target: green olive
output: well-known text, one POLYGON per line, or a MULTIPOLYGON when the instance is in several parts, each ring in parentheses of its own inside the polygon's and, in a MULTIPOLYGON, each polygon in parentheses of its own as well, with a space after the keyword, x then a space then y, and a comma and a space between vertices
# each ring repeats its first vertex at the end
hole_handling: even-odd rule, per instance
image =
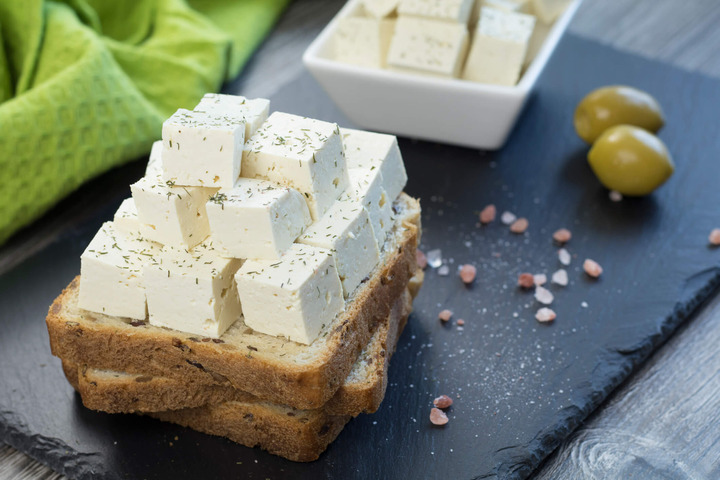
POLYGON ((637 126, 654 133, 660 130, 664 124, 664 118, 662 110, 659 104, 652 96, 647 93, 629 86, 607 86, 595 90, 588 94, 577 106, 574 117, 574 124, 577 134, 587 143, 592 144, 604 131, 613 126, 624 124, 637 126))
POLYGON ((628 125, 619 125, 608 129, 595 142, 588 155, 588 161, 593 171, 602 184, 609 189, 617 191, 624 195, 631 196, 641 196, 650 194, 667 180, 674 172, 674 163, 668 150, 662 141, 651 133, 639 127, 628 125))

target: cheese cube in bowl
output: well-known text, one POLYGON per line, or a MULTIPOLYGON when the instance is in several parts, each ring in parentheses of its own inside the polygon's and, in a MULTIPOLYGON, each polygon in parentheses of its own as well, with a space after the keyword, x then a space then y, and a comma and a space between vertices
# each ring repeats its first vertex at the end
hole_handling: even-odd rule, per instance
MULTIPOLYGON (((340 61, 334 56, 333 39, 343 18, 368 16, 367 0, 350 0, 306 50, 303 57, 304 64, 334 102, 352 122, 364 129, 482 149, 497 149, 502 147, 510 133, 539 76, 568 26, 582 0, 505 0, 521 4, 518 10, 510 13, 521 15, 528 9, 547 8, 548 16, 557 15, 550 26, 539 20, 528 40, 526 33, 518 34, 529 53, 521 60, 519 81, 512 85, 489 84, 459 78, 465 66, 460 69, 450 68, 434 74, 418 74, 416 67, 399 66, 403 71, 392 70, 394 61, 392 45, 388 58, 388 69, 368 68, 340 61), (527 62, 528 55, 533 55, 532 60, 527 62)), ((429 19, 416 15, 403 14, 402 1, 399 1, 397 26, 409 20, 446 24, 467 29, 473 44, 476 28, 462 23, 429 19)), ((449 36, 445 40, 455 43, 455 51, 460 51, 460 44, 449 36)), ((516 60, 511 70, 519 69, 516 60)), ((484 7, 500 10, 496 5, 484 7)))

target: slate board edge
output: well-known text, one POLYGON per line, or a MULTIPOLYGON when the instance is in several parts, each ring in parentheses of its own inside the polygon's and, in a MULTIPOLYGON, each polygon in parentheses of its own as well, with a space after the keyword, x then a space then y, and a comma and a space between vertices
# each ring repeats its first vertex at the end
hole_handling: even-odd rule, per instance
MULTIPOLYGON (((607 380, 606 387, 596 391, 590 400, 580 409, 574 406, 561 410, 570 413, 559 418, 557 424, 542 431, 519 457, 524 457, 530 461, 515 463, 510 459, 501 464, 497 473, 500 478, 517 479, 524 479, 531 475, 551 453, 607 399, 613 391, 625 381, 662 345, 669 340, 677 329, 687 320, 691 320, 694 315, 713 295, 720 287, 720 267, 714 267, 700 272, 686 280, 686 284, 698 278, 704 285, 693 295, 683 295, 684 301, 678 303, 673 311, 660 325, 661 331, 647 337, 644 341, 627 349, 611 351, 607 353, 617 357, 616 367, 607 380)), ((486 476, 476 478, 491 478, 486 476)))

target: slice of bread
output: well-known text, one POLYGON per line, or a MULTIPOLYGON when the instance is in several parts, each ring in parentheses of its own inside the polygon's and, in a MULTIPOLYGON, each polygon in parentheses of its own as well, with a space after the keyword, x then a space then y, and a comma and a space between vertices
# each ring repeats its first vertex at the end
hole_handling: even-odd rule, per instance
POLYGON ((53 354, 76 365, 91 365, 96 368, 145 375, 166 377, 204 384, 227 385, 273 403, 301 409, 316 409, 328 402, 348 376, 361 351, 369 342, 378 324, 388 316, 392 305, 404 292, 417 269, 416 256, 420 225, 420 203, 403 193, 394 203, 395 223, 386 241, 380 263, 371 275, 351 296, 345 312, 324 328, 318 339, 308 346, 252 331, 240 319, 219 339, 199 338, 193 335, 126 319, 83 311, 77 305, 79 277, 75 278, 51 306, 46 320, 53 354))
MULTIPOLYGON (((344 426, 352 417, 348 415, 332 415, 322 408, 311 410, 299 410, 253 399, 245 401, 232 401, 216 405, 164 412, 155 412, 148 415, 160 420, 181 425, 208 434, 221 436, 249 447, 259 447, 269 452, 297 462, 307 462, 315 460, 339 434, 344 426)), ((70 384, 79 391, 78 367, 63 361, 63 370, 70 384)))
MULTIPOLYGON (((77 389, 85 406, 91 409, 114 413, 157 412, 219 404, 230 401, 245 402, 258 401, 252 395, 235 389, 230 386, 199 384, 166 377, 154 377, 92 368, 86 365, 80 366, 64 361, 64 369, 77 368, 77 389)), ((377 328, 370 342, 363 351, 343 384, 323 408, 331 415, 346 415, 355 416, 361 413, 374 413, 379 407, 386 389, 389 358, 392 354, 412 308, 412 297, 409 288, 393 305, 390 315, 377 328)))

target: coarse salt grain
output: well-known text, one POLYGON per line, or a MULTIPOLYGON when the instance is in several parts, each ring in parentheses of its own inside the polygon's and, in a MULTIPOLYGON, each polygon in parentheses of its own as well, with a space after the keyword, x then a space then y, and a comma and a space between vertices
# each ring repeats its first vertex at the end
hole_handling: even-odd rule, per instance
POLYGON ((558 271, 554 272, 551 278, 552 283, 562 286, 567 286, 569 282, 567 271, 563 269, 559 269, 558 271))
POLYGON ((560 244, 564 244, 568 242, 572 238, 572 234, 567 228, 562 228, 553 233, 553 239, 554 241, 560 244))
POLYGON ((619 202, 623 200, 623 195, 619 192, 613 190, 609 192, 609 199, 614 202, 619 202))
POLYGON ((442 409, 448 408, 449 407, 453 404, 453 400, 449 396, 445 395, 442 395, 434 399, 433 403, 435 407, 442 409))
POLYGON ((443 310, 439 313, 438 317, 442 322, 446 322, 450 320, 453 314, 453 312, 447 309, 444 310, 443 310))
POLYGON ((432 424, 440 426, 447 424, 449 420, 446 414, 441 410, 437 408, 432 408, 430 414, 430 420, 432 424))
POLYGON ((506 211, 502 213, 501 218, 501 222, 506 225, 510 225, 515 222, 517 218, 516 215, 511 212, 507 211, 506 211))
POLYGON ((558 250, 558 258, 561 264, 565 265, 566 266, 570 265, 571 261, 571 255, 566 249, 562 248, 558 250))
POLYGON ((465 284, 469 284, 473 282, 476 277, 477 270, 475 266, 468 264, 466 264, 461 266, 459 271, 459 275, 461 279, 465 284))
POLYGON ((593 278, 597 278, 603 273, 603 269, 598 263, 591 259, 587 259, 584 261, 583 268, 587 275, 593 278))
POLYGON ((479 215, 479 219, 482 225, 488 224, 494 221, 497 213, 496 208, 492 203, 483 208, 479 215))
POLYGON ((421 269, 425 269, 428 265, 428 261, 426 256, 420 249, 416 249, 416 256, 417 264, 421 269))
POLYGON ((545 288, 541 286, 537 286, 535 292, 535 298, 538 302, 547 305, 551 305, 554 300, 554 296, 550 291, 545 288))
POLYGON ((556 318, 556 314, 553 310, 549 308, 543 307, 538 310, 535 317, 539 322, 544 323, 553 322, 556 318))
POLYGON ((449 275, 450 271, 449 267, 446 265, 442 265, 438 270, 438 275, 443 276, 445 276, 449 275))
POLYGON ((465 325, 465 321, 462 319, 458 319, 457 321, 457 325, 459 326, 463 326, 465 325))
POLYGON ((439 268, 442 264, 442 253, 440 249, 435 249, 427 252, 426 256, 429 266, 433 268, 439 268))
POLYGON ((519 218, 510 226, 510 230, 511 232, 516 234, 520 234, 524 233, 527 229, 529 225, 528 219, 524 218, 519 218))
POLYGON ((712 230, 709 236, 709 243, 713 246, 720 246, 720 228, 717 228, 712 230))
POLYGON ((519 287, 528 289, 533 287, 535 284, 535 280, 533 275, 529 273, 521 273, 518 277, 518 285, 519 287))
POLYGON ((541 286, 547 283, 547 276, 544 274, 535 274, 533 278, 534 278, 534 284, 537 286, 541 286))

